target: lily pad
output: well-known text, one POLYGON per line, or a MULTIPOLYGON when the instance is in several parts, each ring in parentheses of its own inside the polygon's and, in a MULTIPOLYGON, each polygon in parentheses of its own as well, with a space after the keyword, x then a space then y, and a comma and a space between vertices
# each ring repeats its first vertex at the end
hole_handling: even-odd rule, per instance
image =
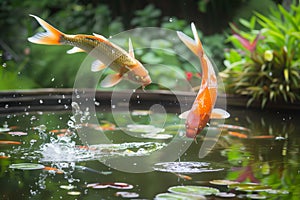
POLYGON ((37 170, 44 169, 45 167, 44 165, 33 163, 20 163, 16 164, 12 164, 8 167, 12 169, 27 170, 37 170))
POLYGON ((171 187, 167 190, 170 192, 177 194, 192 196, 196 197, 200 196, 201 197, 207 195, 211 195, 216 194, 220 192, 218 189, 209 187, 197 186, 173 186, 175 187, 171 187))
POLYGON ((61 189, 70 190, 74 189, 76 187, 73 185, 61 185, 60 187, 61 189))
POLYGON ((252 199, 267 199, 267 197, 263 195, 257 194, 247 194, 246 197, 252 199))
POLYGON ((202 200, 207 199, 203 196, 201 197, 200 195, 196 197, 182 195, 178 194, 170 193, 162 193, 160 194, 159 194, 155 196, 155 200, 202 200))
POLYGON ((70 195, 75 196, 81 195, 81 192, 79 191, 70 191, 66 194, 70 195))
POLYGON ((0 133, 3 132, 7 132, 11 130, 10 128, 1 127, 0 129, 0 133))
POLYGON ((134 186, 126 183, 117 182, 113 183, 113 182, 111 183, 92 183, 87 185, 86 187, 92 188, 95 189, 103 189, 107 188, 122 189, 132 189, 133 187, 134 186))
POLYGON ((212 167, 210 163, 204 162, 163 162, 161 163, 156 163, 153 168, 157 171, 169 172, 176 173, 195 173, 208 172, 212 172, 224 170, 223 168, 216 168, 212 167))
POLYGON ((140 135, 144 138, 155 139, 169 139, 173 137, 172 135, 168 134, 159 134, 153 133, 155 134, 151 133, 148 133, 150 134, 144 134, 140 135))
POLYGON ((233 184, 229 185, 229 188, 232 188, 239 191, 254 192, 258 192, 265 191, 269 189, 271 189, 271 187, 265 185, 261 185, 254 183, 241 183, 239 184, 233 184))
POLYGON ((226 185, 239 184, 239 182, 228 180, 213 180, 208 182, 211 184, 216 185, 226 185))
POLYGON ((234 193, 220 192, 221 193, 217 193, 216 196, 224 198, 232 198, 236 196, 234 193))
POLYGON ((114 195, 119 196, 123 198, 135 198, 139 197, 139 194, 134 192, 118 192, 114 195))
POLYGON ((162 132, 166 131, 164 130, 166 129, 156 127, 152 125, 144 125, 134 124, 131 124, 127 125, 127 127, 128 131, 136 133, 149 133, 156 134, 162 132))
POLYGON ((152 113, 151 112, 150 110, 133 110, 131 114, 134 116, 146 116, 152 113))

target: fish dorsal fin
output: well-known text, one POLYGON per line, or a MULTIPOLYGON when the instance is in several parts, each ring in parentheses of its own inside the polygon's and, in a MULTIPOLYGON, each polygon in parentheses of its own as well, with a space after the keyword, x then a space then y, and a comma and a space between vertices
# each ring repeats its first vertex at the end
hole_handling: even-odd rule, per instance
POLYGON ((211 114, 210 118, 213 119, 225 119, 230 117, 230 114, 226 111, 222 109, 218 108, 214 108, 211 113, 211 114))
POLYGON ((73 47, 73 48, 67 51, 67 54, 71 54, 81 52, 86 52, 82 49, 77 47, 73 47))
POLYGON ((117 73, 119 74, 111 74, 105 77, 104 80, 103 79, 100 85, 102 87, 111 87, 115 85, 121 81, 122 79, 122 78, 121 74, 117 73))
POLYGON ((182 119, 187 119, 188 114, 190 113, 190 110, 188 110, 184 112, 179 115, 179 118, 182 119))
POLYGON ((131 57, 134 58, 135 58, 133 47, 132 42, 130 37, 129 40, 129 52, 128 52, 131 57))
POLYGON ((107 66, 103 64, 100 60, 96 60, 92 63, 91 67, 91 71, 95 72, 100 71, 106 68, 107 66))
POLYGON ((101 35, 94 33, 93 34, 93 35, 103 41, 108 41, 108 39, 101 35))

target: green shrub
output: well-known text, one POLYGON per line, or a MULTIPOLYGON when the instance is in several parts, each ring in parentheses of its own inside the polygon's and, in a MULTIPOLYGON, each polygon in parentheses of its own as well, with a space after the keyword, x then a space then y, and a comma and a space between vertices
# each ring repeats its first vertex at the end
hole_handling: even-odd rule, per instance
POLYGON ((228 37, 228 40, 234 47, 225 53, 225 59, 224 63, 227 68, 221 73, 224 81, 227 92, 241 95, 245 95, 249 97, 248 106, 254 101, 260 101, 262 109, 269 102, 283 102, 290 103, 300 100, 300 33, 300 6, 298 0, 287 10, 279 4, 276 9, 271 9, 270 14, 266 16, 256 12, 253 17, 249 20, 240 19, 240 23, 249 31, 241 31, 235 26, 231 24, 234 33, 228 37))

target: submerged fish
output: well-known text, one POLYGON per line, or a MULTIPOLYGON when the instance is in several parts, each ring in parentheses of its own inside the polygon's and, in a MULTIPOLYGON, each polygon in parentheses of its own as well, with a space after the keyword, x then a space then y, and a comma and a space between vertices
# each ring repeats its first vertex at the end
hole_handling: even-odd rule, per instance
POLYGON ((194 102, 192 106, 191 110, 187 111, 183 113, 178 117, 186 119, 186 136, 191 138, 195 138, 205 127, 210 118, 219 119, 229 118, 229 113, 222 109, 213 109, 217 98, 217 90, 218 86, 217 82, 217 78, 211 62, 205 54, 200 40, 196 29, 194 24, 192 22, 191 26, 194 37, 194 40, 189 37, 182 32, 179 31, 177 32, 178 36, 182 41, 199 59, 201 64, 202 70, 202 79, 200 89, 194 102))
POLYGON ((148 72, 138 60, 134 58, 134 53, 131 41, 129 38, 129 51, 128 53, 124 50, 111 42, 106 38, 101 35, 94 33, 91 35, 82 35, 84 34, 72 35, 64 34, 52 26, 42 19, 33 15, 29 15, 35 18, 38 22, 47 32, 39 33, 27 39, 31 42, 36 44, 55 45, 70 45, 75 47, 70 50, 66 52, 69 54, 80 52, 86 52, 88 53, 97 59, 92 63, 91 70, 94 71, 99 71, 108 67, 104 64, 110 64, 109 67, 118 73, 109 75, 101 82, 101 87, 110 87, 115 85, 120 82, 122 78, 125 78, 136 83, 140 84, 144 87, 151 83, 151 79, 148 72))

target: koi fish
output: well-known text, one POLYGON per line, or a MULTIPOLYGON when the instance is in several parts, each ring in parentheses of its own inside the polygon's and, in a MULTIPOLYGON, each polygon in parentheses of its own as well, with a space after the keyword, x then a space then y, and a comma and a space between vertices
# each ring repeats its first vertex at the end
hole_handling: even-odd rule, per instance
POLYGON ((228 112, 222 109, 214 108, 215 103, 217 98, 217 89, 218 87, 216 74, 214 70, 211 62, 206 55, 204 51, 196 29, 194 23, 192 23, 191 28, 194 36, 194 40, 189 37, 182 32, 177 31, 177 35, 181 40, 199 59, 201 64, 202 70, 202 79, 199 91, 193 104, 191 110, 182 113, 179 117, 186 120, 186 136, 191 138, 195 138, 205 127, 210 118, 217 119, 224 119, 230 116, 228 112))
POLYGON ((100 71, 108 67, 104 63, 110 63, 109 68, 117 72, 116 74, 112 74, 107 76, 101 83, 101 87, 110 87, 115 85, 121 81, 123 77, 135 83, 141 84, 143 88, 151 83, 151 79, 147 71, 139 61, 135 58, 132 43, 129 37, 129 51, 128 53, 124 50, 111 42, 103 36, 95 33, 92 35, 85 35, 81 34, 75 35, 71 35, 65 34, 61 32, 42 19, 34 15, 29 15, 37 20, 37 22, 47 31, 42 33, 38 33, 33 36, 28 38, 28 41, 38 44, 51 45, 70 45, 75 47, 67 51, 68 54, 71 54, 79 52, 86 52, 93 56, 96 60, 92 63, 91 67, 91 71, 100 71))

